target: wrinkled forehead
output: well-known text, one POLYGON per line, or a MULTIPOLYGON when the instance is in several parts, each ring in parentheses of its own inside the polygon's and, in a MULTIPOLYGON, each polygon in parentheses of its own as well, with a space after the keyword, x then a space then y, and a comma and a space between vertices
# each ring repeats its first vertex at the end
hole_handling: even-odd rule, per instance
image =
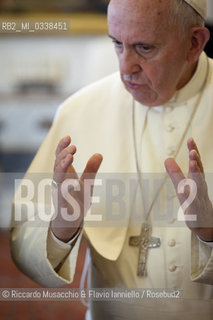
POLYGON ((124 30, 130 32, 131 30, 140 31, 142 32, 146 30, 152 32, 152 31, 159 32, 166 29, 165 26, 168 20, 168 16, 171 3, 172 0, 111 0, 108 9, 108 21, 109 29, 113 28, 124 32, 124 30))
POLYGON ((154 15, 161 16, 164 14, 168 13, 168 11, 171 6, 171 4, 173 0, 111 0, 109 4, 108 11, 108 16, 110 16, 121 13, 127 17, 132 18, 130 17, 135 17, 135 16, 139 18, 145 16, 143 15, 147 15, 151 16, 154 15))

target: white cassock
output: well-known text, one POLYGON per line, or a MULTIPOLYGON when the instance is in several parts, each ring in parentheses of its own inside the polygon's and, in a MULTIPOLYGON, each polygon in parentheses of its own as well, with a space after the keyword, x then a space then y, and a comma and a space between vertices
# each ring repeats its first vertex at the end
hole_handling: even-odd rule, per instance
MULTIPOLYGON (((165 105, 151 108, 146 107, 138 103, 135 104, 135 126, 132 125, 132 96, 123 88, 118 72, 82 90, 68 99, 61 107, 56 120, 27 173, 26 178, 32 173, 37 173, 37 180, 44 173, 52 173, 55 157, 55 150, 59 140, 69 134, 78 151, 73 162, 77 172, 82 172, 89 157, 96 152, 101 153, 104 159, 100 169, 102 173, 137 173, 133 137, 134 133, 138 151, 137 155, 143 179, 147 173, 157 174, 165 173, 164 160, 174 154, 177 149, 184 131, 189 126, 178 154, 177 160, 184 172, 188 172, 188 154, 186 144, 187 138, 192 136, 197 143, 208 178, 213 169, 213 62, 203 53, 200 58, 197 70, 190 82, 183 88, 165 105), (189 123, 197 103, 198 107, 191 124, 189 123)), ((108 301, 91 303, 93 319, 156 319, 178 319, 182 316, 187 320, 204 318, 210 320, 213 314, 213 259, 211 246, 199 241, 184 224, 177 225, 177 212, 178 204, 173 187, 167 193, 162 192, 155 205, 161 214, 173 203, 173 216, 169 215, 165 225, 152 221, 153 225, 152 235, 161 239, 161 247, 149 250, 147 266, 148 273, 147 277, 137 277, 138 248, 129 246, 129 237, 140 234, 140 223, 135 224, 130 210, 126 210, 123 224, 112 226, 85 226, 83 231, 91 250, 92 263, 90 270, 92 287, 149 288, 182 289, 184 298, 180 300, 165 299, 160 301, 148 299, 128 302, 108 301)), ((49 231, 49 222, 42 222, 39 218, 39 207, 36 203, 31 214, 35 216, 35 221, 31 224, 25 220, 27 215, 26 206, 22 210, 23 217, 21 225, 12 228, 11 248, 14 260, 21 270, 35 281, 46 287, 56 287, 72 282, 76 263, 81 236, 79 236, 72 247, 68 244, 61 245, 54 241, 49 231), (61 268, 56 268, 62 260, 61 268)), ((138 207, 138 211, 149 210, 148 197, 143 197, 143 205, 138 207)), ((104 214, 104 204, 96 204, 96 213, 104 214)), ((212 186, 209 186, 210 199, 213 200, 212 186)), ((20 204, 17 198, 14 209, 20 204)))

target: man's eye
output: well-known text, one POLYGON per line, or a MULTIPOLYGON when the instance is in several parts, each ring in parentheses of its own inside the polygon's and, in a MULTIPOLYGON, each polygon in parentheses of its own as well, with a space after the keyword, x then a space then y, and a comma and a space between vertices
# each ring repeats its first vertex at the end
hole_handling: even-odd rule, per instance
POLYGON ((122 43, 118 41, 114 40, 112 41, 115 46, 116 47, 121 48, 122 47, 122 43))
POLYGON ((137 51, 140 52, 146 52, 144 53, 150 52, 152 48, 150 46, 146 45, 137 45, 136 48, 137 51))

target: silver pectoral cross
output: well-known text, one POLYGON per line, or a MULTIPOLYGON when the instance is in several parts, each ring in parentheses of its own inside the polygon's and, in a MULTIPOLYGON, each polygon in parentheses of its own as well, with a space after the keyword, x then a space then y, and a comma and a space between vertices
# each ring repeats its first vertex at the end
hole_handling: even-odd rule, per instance
POLYGON ((137 274, 140 278, 147 275, 146 266, 148 254, 148 249, 151 248, 155 248, 160 247, 161 241, 160 243, 160 238, 152 237, 151 236, 151 227, 149 223, 145 222, 142 225, 141 232, 140 236, 138 236, 130 237, 129 241, 129 245, 131 246, 135 246, 139 247, 138 266, 137 270, 137 274))

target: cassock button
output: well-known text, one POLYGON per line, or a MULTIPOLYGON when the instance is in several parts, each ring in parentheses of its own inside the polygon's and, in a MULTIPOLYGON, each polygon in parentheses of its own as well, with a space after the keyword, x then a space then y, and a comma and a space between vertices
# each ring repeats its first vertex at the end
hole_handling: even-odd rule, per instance
POLYGON ((172 132, 175 128, 172 124, 169 124, 166 129, 168 133, 169 132, 172 132))
POLYGON ((175 271, 177 267, 174 265, 170 265, 169 267, 169 271, 172 272, 174 272, 175 271))
POLYGON ((174 156, 175 152, 175 148, 168 148, 167 151, 167 156, 174 156))
POLYGON ((168 245, 169 247, 173 247, 177 244, 176 243, 175 239, 170 239, 172 240, 169 240, 168 245))

